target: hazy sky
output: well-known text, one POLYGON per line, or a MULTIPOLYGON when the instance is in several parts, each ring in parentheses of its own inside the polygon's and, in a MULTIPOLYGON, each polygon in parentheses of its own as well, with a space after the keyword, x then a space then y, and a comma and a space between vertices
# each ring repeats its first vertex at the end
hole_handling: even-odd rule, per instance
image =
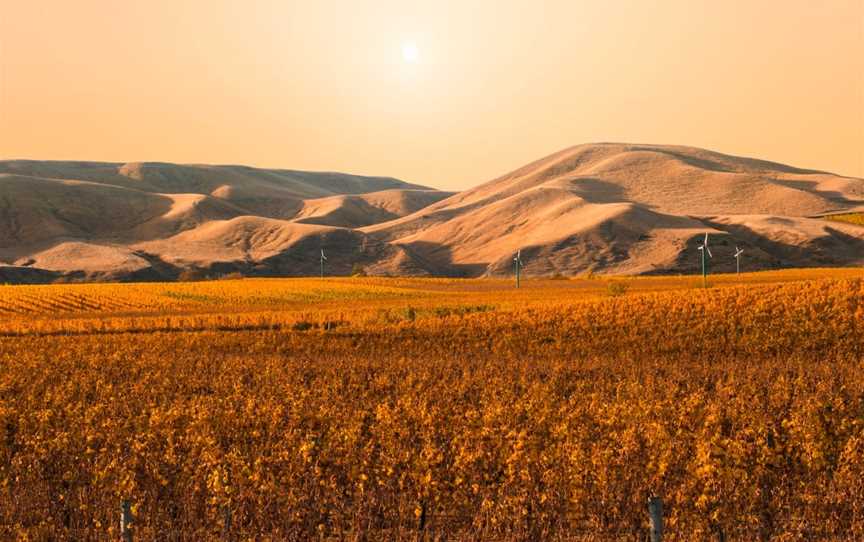
POLYGON ((227 163, 386 175, 443 188, 467 188, 575 143, 613 141, 684 144, 864 177, 864 0, 567 0, 557 1, 253 0, 0 0, 0 158, 227 163))

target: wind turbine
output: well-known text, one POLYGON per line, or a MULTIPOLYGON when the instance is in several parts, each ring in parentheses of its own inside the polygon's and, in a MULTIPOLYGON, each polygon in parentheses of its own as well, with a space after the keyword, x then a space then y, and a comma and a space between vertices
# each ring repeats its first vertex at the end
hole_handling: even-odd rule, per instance
POLYGON ((519 249, 516 254, 513 260, 514 262, 516 282, 516 288, 518 289, 520 286, 520 279, 521 271, 523 264, 521 258, 521 249, 519 249))
POLYGON ((713 258, 713 256, 708 245, 708 233, 706 233, 703 243, 697 249, 701 251, 702 274, 703 280, 703 288, 707 288, 708 258, 713 258))
POLYGON ((736 260, 736 274, 740 274, 740 256, 743 254, 743 250, 736 246, 736 251, 734 255, 734 256, 736 260))
POLYGON ((322 281, 324 278, 324 265, 327 260, 326 256, 325 255, 323 247, 320 252, 320 274, 322 281))

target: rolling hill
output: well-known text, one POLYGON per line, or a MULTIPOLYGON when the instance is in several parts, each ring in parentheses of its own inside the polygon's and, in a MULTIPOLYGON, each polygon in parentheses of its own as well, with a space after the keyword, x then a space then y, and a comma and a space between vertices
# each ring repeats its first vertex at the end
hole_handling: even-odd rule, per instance
POLYGON ((403 218, 361 229, 365 234, 408 248, 426 261, 469 274, 506 274, 512 269, 512 253, 521 248, 528 274, 570 274, 588 271, 612 273, 650 273, 693 272, 698 268, 697 238, 707 232, 713 235, 715 269, 730 271, 734 263, 730 256, 736 244, 745 248, 750 269, 782 266, 855 265, 864 263, 864 228, 822 220, 820 215, 864 207, 864 180, 752 159, 735 157, 691 147, 617 144, 596 144, 571 147, 492 181, 450 197, 403 218))
POLYGON ((238 272, 249 275, 315 275, 321 247, 327 251, 329 273, 346 274, 359 265, 371 274, 477 276, 510 274, 514 252, 521 249, 527 275, 594 273, 686 273, 698 270, 697 238, 710 233, 715 271, 732 271, 734 246, 745 249, 745 268, 864 265, 864 227, 851 221, 826 220, 823 216, 864 212, 864 180, 688 147, 602 143, 574 146, 464 192, 447 193, 389 178, 224 166, 125 163, 0 161, 0 280, 14 282, 64 280, 171 280, 189 268, 210 275, 238 272))

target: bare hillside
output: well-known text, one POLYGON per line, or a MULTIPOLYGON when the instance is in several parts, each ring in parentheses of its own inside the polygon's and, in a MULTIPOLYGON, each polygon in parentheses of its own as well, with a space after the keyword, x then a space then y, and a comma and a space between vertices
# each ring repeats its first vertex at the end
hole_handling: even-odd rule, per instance
POLYGON ((330 230, 352 228, 398 218, 452 194, 389 178, 284 170, 269 170, 240 166, 182 165, 159 163, 110 163, 0 160, 0 263, 7 278, 34 277, 38 280, 63 276, 80 279, 172 279, 189 267, 207 272, 232 271, 267 273, 276 271, 262 261, 284 252, 297 245, 305 248, 304 239, 319 252, 330 230))
POLYGON ((711 265, 714 270, 731 271, 735 246, 745 248, 745 268, 864 265, 864 227, 851 223, 824 220, 823 215, 864 211, 864 180, 688 147, 605 143, 573 146, 464 192, 446 193, 388 178, 223 166, 126 163, 0 161, 0 260, 5 276, 24 281, 42 281, 62 277, 77 279, 171 279, 190 268, 212 276, 224 273, 305 275, 318 273, 321 249, 327 252, 329 273, 346 274, 360 267, 372 274, 475 276, 510 274, 514 252, 521 249, 527 275, 571 275, 587 271, 625 274, 696 272, 699 266, 697 241, 709 232, 714 255, 711 265))
POLYGON ((401 219, 364 228, 365 233, 412 249, 421 256, 469 274, 498 274, 511 272, 514 251, 522 249, 527 271, 539 274, 571 274, 588 270, 613 273, 693 272, 697 264, 696 239, 706 232, 713 234, 717 246, 715 268, 731 270, 729 254, 737 244, 746 248, 754 267, 855 264, 864 261, 864 229, 849 225, 825 224, 818 215, 864 206, 864 180, 752 159, 736 157, 695 148, 651 145, 596 144, 577 146, 552 155, 499 178, 446 199, 401 219), (797 229, 795 235, 778 235, 777 226, 763 217, 774 217, 797 229), (838 250, 826 256, 813 248, 826 245, 836 246, 838 250), (794 244, 794 250, 783 249, 784 241, 794 244))

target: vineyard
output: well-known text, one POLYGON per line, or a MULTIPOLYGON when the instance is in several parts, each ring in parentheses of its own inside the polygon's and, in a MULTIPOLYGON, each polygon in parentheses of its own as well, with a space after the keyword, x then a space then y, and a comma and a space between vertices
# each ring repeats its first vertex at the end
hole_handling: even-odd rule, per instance
POLYGON ((639 277, 526 280, 517 291, 511 281, 361 278, 237 280, 171 284, 97 284, 0 287, 0 540, 118 540, 120 500, 132 502, 134 540, 645 540, 648 496, 663 496, 667 540, 862 540, 864 529, 864 271, 828 269, 711 276, 708 290, 695 277, 639 277))
POLYGON ((825 218, 830 220, 864 226, 864 213, 838 213, 840 214, 827 215, 825 218))

